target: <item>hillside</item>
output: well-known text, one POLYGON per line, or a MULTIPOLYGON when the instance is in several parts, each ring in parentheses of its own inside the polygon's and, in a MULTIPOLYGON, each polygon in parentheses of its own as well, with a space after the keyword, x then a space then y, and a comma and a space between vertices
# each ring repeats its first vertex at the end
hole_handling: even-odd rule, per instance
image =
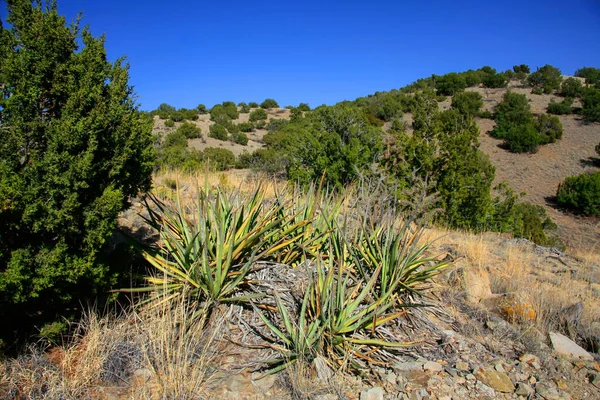
MULTIPOLYGON (((495 184, 506 181, 515 192, 524 194, 523 200, 544 207, 550 216, 557 224, 559 238, 569 247, 575 249, 596 248, 600 243, 600 222, 598 218, 577 216, 556 206, 555 199, 557 187, 566 177, 600 170, 600 161, 593 147, 600 142, 600 123, 586 123, 580 115, 558 115, 564 129, 564 134, 561 140, 541 147, 536 154, 520 153, 512 153, 501 147, 502 140, 496 139, 488 135, 495 125, 493 119, 474 118, 480 129, 479 141, 481 145, 480 149, 489 156, 496 169, 495 184)), ((189 140, 189 145, 201 151, 211 146, 231 150, 236 157, 245 152, 251 153, 256 150, 266 147, 262 139, 269 131, 265 129, 255 129, 248 134, 248 144, 244 146, 228 141, 223 141, 208 137, 209 127, 215 123, 210 120, 210 114, 202 114, 194 123, 202 130, 203 138, 189 140)), ((465 89, 482 94, 484 104, 483 109, 492 112, 507 90, 527 96, 534 114, 545 113, 548 105, 552 100, 560 102, 563 98, 555 94, 531 94, 531 87, 524 87, 519 81, 509 81, 508 88, 499 89, 479 87, 465 89)), ((290 110, 282 108, 269 109, 267 122, 274 118, 290 119, 290 110)), ((154 131, 163 136, 176 129, 178 124, 172 128, 165 127, 164 121, 155 117, 154 131)), ((405 113, 402 119, 406 124, 409 134, 412 130, 412 113, 405 113)), ((248 113, 240 113, 239 118, 232 120, 234 124, 248 122, 248 113)), ((451 97, 439 103, 439 109, 444 110, 450 109, 451 97)), ((383 130, 389 129, 391 123, 385 123, 383 130)), ((573 106, 579 106, 577 99, 573 106)))

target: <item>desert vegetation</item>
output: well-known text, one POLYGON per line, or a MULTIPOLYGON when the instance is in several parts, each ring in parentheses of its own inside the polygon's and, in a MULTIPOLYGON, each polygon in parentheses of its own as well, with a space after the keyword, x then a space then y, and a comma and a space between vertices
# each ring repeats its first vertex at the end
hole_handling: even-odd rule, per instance
MULTIPOLYGON (((165 103, 149 113, 138 110, 124 61, 108 62, 103 40, 59 16, 56 4, 11 0, 0 36, 0 315, 6 323, 0 326, 0 396, 13 399, 56 398, 201 398, 218 396, 220 384, 241 371, 252 376, 252 384, 277 376, 271 397, 307 398, 334 393, 344 399, 348 390, 378 384, 408 392, 411 382, 404 375, 407 360, 424 359, 417 374, 457 377, 465 371, 487 385, 479 367, 458 367, 465 360, 482 368, 493 358, 513 360, 493 367, 511 383, 497 393, 517 393, 513 384, 535 385, 523 356, 535 351, 549 368, 534 373, 546 381, 573 373, 572 380, 597 395, 598 364, 580 364, 575 372, 556 361, 541 344, 549 332, 566 334, 598 358, 600 313, 599 262, 595 248, 569 256, 546 206, 526 202, 507 183, 497 180, 497 168, 482 149, 482 137, 504 141, 496 151, 528 157, 562 141, 572 123, 595 127, 600 119, 600 70, 586 66, 564 80, 560 70, 548 64, 532 73, 524 63, 501 73, 490 66, 424 78, 402 88, 312 109, 307 103, 282 108, 270 97, 261 103, 224 101, 211 107, 177 108, 165 103), (547 99, 542 109, 531 102, 531 95, 547 99), (489 92, 503 99, 490 102, 489 92), (479 128, 489 123, 489 136, 479 128)), ((600 215, 600 171, 568 177, 556 189, 556 206, 589 222, 600 215)), ((591 157, 581 163, 596 169, 598 160, 591 157)), ((486 387, 472 385, 472 390, 490 393, 486 387)))

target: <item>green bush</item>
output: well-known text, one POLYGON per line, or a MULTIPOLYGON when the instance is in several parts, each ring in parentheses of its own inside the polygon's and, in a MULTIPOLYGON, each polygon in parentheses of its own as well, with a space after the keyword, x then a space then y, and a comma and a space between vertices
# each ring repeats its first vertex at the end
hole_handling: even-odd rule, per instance
POLYGON ((482 83, 484 87, 489 88, 502 88, 507 86, 507 80, 506 75, 502 73, 497 73, 499 74, 486 74, 483 76, 482 83))
POLYGON ((175 122, 173 120, 169 119, 165 121, 165 126, 168 127, 173 127, 175 126, 175 122))
POLYGON ((243 113, 246 114, 250 112, 250 106, 246 103, 243 102, 238 104, 239 112, 239 113, 243 113))
POLYGON ((559 103, 552 99, 547 108, 547 112, 551 114, 560 115, 565 115, 573 113, 572 105, 573 103, 573 99, 568 97, 559 103))
POLYGON ((546 210, 541 206, 528 203, 518 203, 513 207, 511 218, 509 231, 513 236, 527 239, 537 244, 544 246, 555 246, 559 244, 558 240, 554 236, 548 235, 548 232, 558 229, 556 225, 547 214, 546 210))
POLYGON ((561 123, 558 117, 545 114, 539 114, 535 122, 535 127, 538 132, 542 137, 543 142, 542 140, 541 144, 555 143, 558 140, 562 138, 563 128, 561 123))
POLYGON ((182 134, 188 139, 200 138, 202 136, 201 129, 198 127, 193 123, 187 122, 182 123, 176 131, 182 134))
POLYGON ((534 88, 533 90, 532 88, 531 94, 540 95, 544 94, 544 90, 541 88, 534 88))
POLYGON ((562 82, 560 93, 564 97, 570 97, 572 98, 581 96, 582 90, 582 86, 581 81, 575 78, 568 78, 562 82))
POLYGON ((218 104, 213 107, 210 112, 212 122, 213 121, 223 124, 232 120, 239 118, 239 113, 236 105, 232 102, 228 102, 226 101, 221 104, 218 104))
POLYGON ((108 63, 103 37, 94 38, 88 28, 82 29, 76 21, 68 26, 58 12, 56 2, 34 2, 27 0, 8 1, 8 12, 0 15, 0 78, 2 89, 0 99, 0 286, 0 339, 11 345, 16 344, 16 337, 28 338, 35 326, 49 332, 57 324, 44 326, 63 317, 70 319, 81 310, 81 304, 115 287, 131 266, 125 258, 111 264, 111 258, 117 258, 110 241, 119 215, 139 193, 149 189, 155 160, 151 121, 140 116, 129 81, 128 67, 121 59, 108 63))
POLYGON ((559 205, 573 210, 574 211, 586 215, 591 215, 600 216, 600 172, 569 177, 559 185, 557 192, 557 201, 559 205))
POLYGON ((482 95, 476 92, 466 91, 453 95, 452 100, 451 107, 457 110, 464 115, 477 116, 480 112, 483 105, 483 100, 482 95))
POLYGON ((478 116, 481 118, 490 119, 494 119, 494 116, 492 112, 488 110, 484 110, 478 113, 480 114, 478 116))
POLYGON ((530 73, 530 68, 529 66, 525 64, 520 64, 522 65, 517 65, 513 66, 513 69, 514 73, 519 74, 519 73, 528 74, 530 73))
POLYGON ((496 105, 494 117, 497 125, 491 133, 494 138, 504 139, 509 128, 514 125, 524 125, 533 123, 533 116, 530 110, 530 106, 526 95, 517 94, 509 91, 503 96, 503 101, 496 105))
POLYGON ((218 123, 214 123, 216 124, 211 125, 209 129, 209 137, 224 141, 228 141, 228 132, 225 126, 222 125, 218 123))
POLYGON ((596 90, 592 88, 587 88, 584 91, 581 99, 583 107, 582 108, 582 114, 587 122, 600 122, 600 90, 596 90))
POLYGON ((264 129, 266 126, 266 121, 264 120, 260 120, 255 123, 255 128, 258 129, 264 129))
POLYGON ((539 146, 544 143, 544 139, 539 133, 536 128, 532 123, 527 123, 529 124, 513 125, 509 126, 504 138, 506 148, 510 151, 516 153, 521 153, 525 152, 534 153, 538 150, 539 146))
POLYGON ((207 107, 203 104, 199 104, 196 108, 197 112, 200 114, 207 114, 208 112, 207 107))
POLYGON ((220 148, 208 147, 203 152, 203 157, 204 161, 208 162, 218 170, 220 171, 229 169, 235 166, 236 162, 235 155, 229 150, 220 148))
POLYGON ((175 147, 179 146, 183 147, 187 147, 188 143, 185 134, 177 130, 177 131, 173 132, 169 134, 165 137, 164 146, 165 147, 175 147))
POLYGON ((277 102, 273 99, 267 98, 269 99, 264 100, 260 105, 261 108, 265 109, 278 108, 279 106, 277 102))
POLYGON ((259 106, 257 102, 249 102, 248 104, 250 108, 258 108, 259 106))
POLYGON ((286 119, 278 119, 274 118, 270 120, 267 126, 267 130, 272 131, 277 130, 288 124, 290 121, 286 119))
POLYGON ((442 76, 435 76, 435 85, 438 94, 445 96, 451 96, 460 91, 465 89, 467 85, 465 77, 456 73, 450 73, 442 76))
POLYGON ((254 122, 262 120, 267 120, 268 116, 267 112, 263 109, 257 109, 252 111, 251 111, 249 115, 249 120, 250 122, 254 122))
POLYGON ((306 103, 300 103, 297 108, 301 111, 306 112, 310 111, 311 110, 309 105, 306 103))
POLYGON ((248 142, 248 138, 246 134, 239 132, 241 133, 236 133, 231 135, 232 141, 235 143, 246 146, 248 142))
POLYGON ((591 67, 584 67, 579 69, 575 72, 575 76, 585 78, 586 84, 591 85, 598 85, 600 82, 600 69, 591 67))
POLYGON ((533 87, 539 89, 541 88, 543 92, 549 94, 554 90, 558 90, 562 81, 561 71, 557 68, 550 65, 546 65, 540 68, 535 72, 529 75, 527 79, 528 84, 533 87))
POLYGON ((237 125, 238 127, 240 132, 246 132, 244 133, 252 132, 254 129, 254 124, 251 122, 242 122, 237 125))

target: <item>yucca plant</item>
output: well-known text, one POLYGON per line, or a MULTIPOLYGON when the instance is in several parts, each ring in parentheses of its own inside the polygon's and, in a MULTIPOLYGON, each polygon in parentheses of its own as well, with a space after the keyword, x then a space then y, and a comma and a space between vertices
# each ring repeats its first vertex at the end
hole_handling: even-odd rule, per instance
POLYGON ((151 194, 146 203, 148 224, 158 231, 160 238, 156 246, 141 248, 143 256, 160 274, 147 278, 148 286, 133 290, 139 292, 154 292, 156 296, 149 298, 167 300, 179 296, 184 292, 189 296, 207 304, 218 302, 246 301, 260 294, 235 296, 257 260, 271 258, 275 253, 285 251, 293 241, 301 239, 303 233, 296 233, 300 227, 311 222, 298 219, 284 210, 288 205, 285 201, 265 202, 263 192, 259 186, 249 197, 239 193, 227 193, 218 188, 210 189, 206 183, 203 187, 198 184, 194 201, 183 202, 181 195, 176 194, 174 199, 162 200, 151 194), (165 290, 173 297, 164 297, 165 290))
POLYGON ((350 371, 358 371, 366 367, 367 362, 378 363, 376 352, 387 347, 403 347, 411 344, 389 340, 377 331, 377 327, 401 316, 405 312, 395 310, 392 299, 397 283, 391 284, 388 291, 384 293, 374 290, 378 283, 381 268, 377 269, 369 279, 365 280, 359 278, 354 274, 352 266, 337 260, 336 255, 337 251, 331 243, 325 257, 314 259, 315 270, 298 310, 288 310, 279 297, 275 295, 277 312, 269 317, 255 305, 255 310, 274 337, 271 347, 279 351, 280 355, 269 362, 275 365, 268 372, 276 372, 299 360, 310 361, 318 355, 324 355, 336 369, 345 365, 350 371))
POLYGON ((449 265, 449 261, 440 261, 435 258, 425 256, 432 243, 420 244, 420 239, 423 229, 407 221, 389 217, 380 222, 378 227, 362 225, 356 232, 356 236, 353 240, 355 244, 349 249, 359 274, 364 278, 371 276, 379 267, 381 270, 378 289, 381 293, 385 293, 394 285, 396 293, 408 292, 412 294, 421 294, 424 284, 449 265))

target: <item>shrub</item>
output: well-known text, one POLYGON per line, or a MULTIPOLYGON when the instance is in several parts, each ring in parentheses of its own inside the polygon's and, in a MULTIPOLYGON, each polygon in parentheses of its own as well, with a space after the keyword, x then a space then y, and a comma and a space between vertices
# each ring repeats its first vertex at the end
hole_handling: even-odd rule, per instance
POLYGON ((177 130, 177 132, 179 132, 183 134, 187 139, 199 138, 202 136, 201 131, 202 130, 193 123, 188 122, 184 122, 177 130))
POLYGON ((236 105, 232 102, 223 102, 222 104, 218 104, 213 107, 210 112, 211 120, 222 124, 233 119, 239 118, 239 114, 236 105))
POLYGON ((531 94, 540 95, 544 94, 544 90, 541 88, 534 88, 533 90, 532 88, 531 94))
POLYGON ((174 127, 175 125, 174 121, 170 119, 169 119, 165 121, 165 126, 168 127, 174 127))
POLYGON ((250 122, 254 122, 262 120, 267 120, 268 116, 267 112, 263 109, 257 109, 252 111, 251 111, 249 115, 249 120, 250 122))
POLYGON ((306 112, 310 111, 311 110, 309 105, 306 103, 300 103, 297 108, 301 111, 306 112))
POLYGON ((503 97, 503 101, 496 105, 494 118, 496 122, 496 126, 491 133, 492 136, 500 139, 504 138, 509 127, 516 125, 521 125, 533 123, 533 116, 530 110, 530 106, 527 97, 524 95, 514 93, 509 91, 503 97))
POLYGON ((553 90, 559 90, 562 79, 561 71, 557 68, 550 65, 546 65, 540 68, 535 72, 528 76, 527 81, 529 85, 535 88, 541 88, 544 93, 552 93, 553 90))
POLYGON ((279 106, 277 102, 273 99, 267 98, 269 99, 264 100, 260 105, 261 108, 265 109, 278 108, 279 106))
POLYGON ((509 231, 516 237, 525 238, 537 244, 544 246, 553 246, 559 244, 556 238, 547 234, 550 231, 556 230, 557 226, 547 214, 545 209, 541 206, 528 203, 518 203, 513 207, 511 218, 511 224, 509 231))
POLYGON ((600 122, 600 90, 596 90, 591 88, 586 88, 586 90, 584 91, 581 99, 583 107, 582 108, 582 114, 587 122, 600 122))
POLYGON ((229 169, 235 166, 236 160, 235 155, 229 150, 220 148, 208 147, 203 152, 203 157, 204 161, 210 162, 216 169, 220 171, 229 169))
POLYGON ((269 121, 267 128, 270 132, 271 131, 277 130, 286 125, 289 124, 290 121, 286 119, 278 119, 274 118, 269 121))
POLYGON ((216 123, 212 125, 211 125, 209 129, 209 134, 208 136, 216 139, 224 141, 228 140, 228 133, 227 129, 223 125, 216 123))
POLYGON ((546 114, 540 114, 537 118, 535 124, 536 129, 543 138, 543 142, 541 144, 553 143, 562 138, 563 128, 561 123, 558 117, 554 116, 550 116, 546 114))
POLYGON ((533 124, 529 123, 527 124, 515 125, 511 125, 505 133, 505 145, 509 151, 516 153, 520 153, 524 152, 535 153, 544 140, 533 124))
POLYGON ((525 64, 520 64, 522 65, 517 65, 513 66, 513 69, 514 73, 518 74, 519 73, 529 74, 530 72, 530 68, 529 66, 525 64))
POLYGON ((483 105, 483 99, 480 93, 474 92, 466 91, 461 93, 455 94, 452 98, 452 102, 451 107, 456 109, 464 115, 475 116, 479 114, 480 110, 483 105))
POLYGON ((506 75, 502 73, 497 73, 499 74, 486 74, 483 76, 482 83, 484 87, 489 88, 502 88, 507 86, 507 80, 506 75))
POLYGON ((467 87, 473 87, 478 85, 482 82, 483 73, 480 71, 469 70, 461 74, 464 77, 467 87))
POLYGON ((255 123, 255 128, 258 129, 264 129, 266 126, 266 121, 264 120, 260 120, 255 123))
POLYGON ((254 130, 254 124, 251 122, 242 122, 237 125, 239 129, 239 131, 244 132, 246 133, 251 132, 254 130))
POLYGON ((488 110, 484 110, 478 113, 480 114, 478 116, 481 118, 490 119, 494 119, 494 116, 492 112, 488 110))
POLYGON ((238 104, 239 109, 239 113, 243 113, 245 114, 250 112, 250 108, 248 104, 242 102, 238 104))
POLYGON ((174 147, 176 146, 187 147, 188 143, 185 134, 178 130, 169 134, 165 137, 164 146, 165 147, 174 147))
POLYGON ((456 73, 451 73, 441 76, 435 76, 435 85, 438 94, 445 96, 452 96, 457 92, 465 89, 467 86, 466 80, 463 76, 456 73))
POLYGON ((552 99, 547 108, 547 112, 551 114, 560 115, 564 115, 573 113, 572 105, 573 103, 573 99, 568 97, 559 103, 552 99))
POLYGON ((257 102, 249 102, 248 104, 250 108, 258 108, 259 106, 257 102))
POLYGON ((248 141, 248 138, 246 134, 242 133, 236 133, 231 135, 232 139, 233 142, 244 146, 247 145, 248 141))
POLYGON ((571 77, 563 81, 560 92, 561 96, 566 97, 579 97, 582 92, 582 85, 580 80, 571 77))
POLYGON ((149 189, 155 157, 152 147, 151 122, 141 117, 129 82, 128 67, 122 60, 108 62, 103 38, 94 38, 88 29, 81 29, 77 21, 68 25, 58 13, 56 2, 34 2, 27 0, 9 1, 5 22, 0 16, 0 78, 3 88, 0 100, 0 296, 0 338, 13 345, 16 333, 28 338, 34 325, 40 327, 63 316, 71 319, 86 299, 105 294, 130 267, 126 259, 111 265, 109 257, 115 257, 110 241, 118 216, 140 192, 149 189))
POLYGON ((196 108, 197 112, 200 114, 207 114, 208 112, 207 107, 203 104, 199 104, 196 108))
POLYGON ((576 212, 586 215, 593 215, 600 216, 600 172, 569 177, 559 185, 557 192, 557 201, 559 205, 571 209, 576 212))
POLYGON ((600 81, 600 69, 591 67, 584 67, 579 69, 575 73, 575 77, 581 77, 585 78, 586 84, 591 85, 597 85, 600 81))

